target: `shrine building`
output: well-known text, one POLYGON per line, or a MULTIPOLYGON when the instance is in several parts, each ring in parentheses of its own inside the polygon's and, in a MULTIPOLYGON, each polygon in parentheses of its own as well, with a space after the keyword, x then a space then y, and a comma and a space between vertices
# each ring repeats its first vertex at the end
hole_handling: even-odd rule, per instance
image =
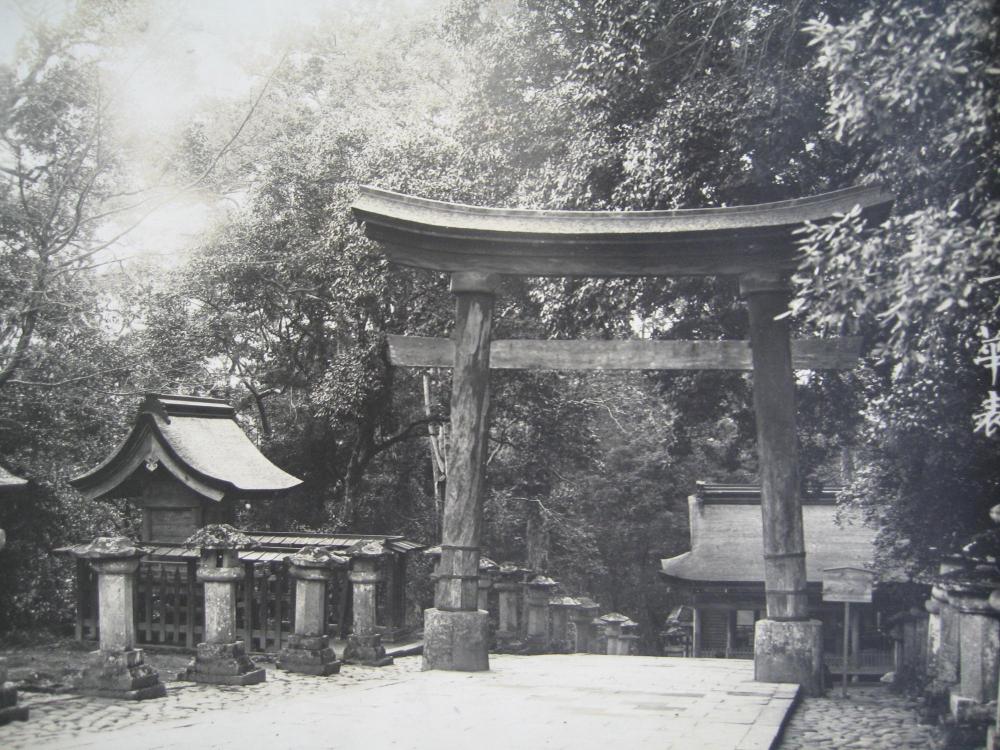
MULTIPOLYGON (((302 481, 273 464, 258 449, 236 421, 234 408, 222 399, 148 393, 143 400, 128 436, 101 464, 70 481, 88 499, 123 498, 142 510, 142 521, 139 547, 145 554, 136 577, 136 629, 139 644, 193 648, 203 635, 203 595, 195 571, 199 553, 184 542, 207 524, 234 523, 241 503, 279 498, 302 481)), ((237 591, 236 615, 237 629, 251 651, 280 651, 294 628, 294 581, 289 580, 287 558, 304 548, 315 547, 343 554, 360 544, 377 543, 383 552, 377 561, 376 629, 389 642, 406 634, 407 562, 410 554, 425 547, 398 535, 248 531, 255 544, 237 553, 245 574, 237 591)), ((353 600, 348 570, 341 570, 327 588, 323 617, 330 632, 345 637, 350 629, 353 600)), ((77 640, 97 638, 97 585, 93 570, 77 559, 77 640)), ((79 543, 55 550, 65 554, 77 554, 87 546, 79 543)))
MULTIPOLYGON (((697 492, 689 498, 690 551, 661 561, 661 572, 691 613, 679 613, 691 626, 685 654, 696 657, 753 658, 754 648, 754 626, 766 612, 764 559, 759 552, 762 542, 761 495, 760 486, 697 483, 697 492)), ((836 506, 837 487, 816 487, 803 493, 802 502, 808 616, 823 623, 824 662, 831 671, 840 672, 843 628, 842 603, 822 601, 823 570, 834 568, 872 568, 875 531, 863 524, 858 512, 836 506)), ((885 614, 880 610, 877 589, 874 603, 852 607, 852 674, 882 675, 893 668, 892 642, 881 631, 885 614)))
POLYGON ((120 446, 95 468, 71 480, 71 484, 87 498, 126 497, 142 510, 141 541, 182 542, 202 526, 211 523, 231 523, 235 518, 237 503, 274 496, 299 485, 302 481, 272 464, 248 438, 236 421, 234 408, 220 399, 151 393, 146 395, 130 432, 120 446))

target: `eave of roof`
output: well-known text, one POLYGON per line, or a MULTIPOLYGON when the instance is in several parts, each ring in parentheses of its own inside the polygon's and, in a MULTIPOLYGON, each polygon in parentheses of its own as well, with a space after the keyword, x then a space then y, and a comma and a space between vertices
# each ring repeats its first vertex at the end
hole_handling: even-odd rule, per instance
POLYGON ((11 492, 16 491, 24 487, 28 484, 28 480, 20 477, 14 474, 0 464, 0 493, 11 492))
MULTIPOLYGON (((661 573, 667 577, 689 582, 716 583, 746 583, 764 581, 762 518, 759 509, 759 489, 758 500, 755 504, 739 497, 726 502, 718 497, 710 502, 695 494, 689 500, 692 550, 661 561, 661 573)), ((874 557, 874 531, 862 524, 860 518, 848 511, 842 512, 843 525, 837 523, 837 508, 830 502, 803 504, 803 520, 807 581, 813 583, 822 581, 824 569, 835 567, 870 567, 874 557)))
POLYGON ((253 496, 288 490, 302 481, 273 465, 247 437, 235 420, 235 412, 229 404, 216 399, 148 394, 131 431, 119 447, 94 469, 71 480, 71 484, 89 498, 107 495, 129 479, 140 466, 147 462, 163 465, 173 476, 199 494, 210 499, 219 500, 228 495, 253 496))
POLYGON ((852 187, 805 198, 747 206, 666 211, 558 211, 488 208, 430 200, 364 186, 352 209, 356 221, 363 223, 367 236, 382 243, 389 258, 400 264, 447 272, 476 271, 518 275, 563 276, 613 276, 737 274, 765 270, 789 270, 795 267, 797 247, 795 232, 807 222, 824 222, 858 207, 872 224, 885 220, 895 196, 879 187, 852 187))
MULTIPOLYGON (((761 504, 761 486, 750 484, 727 484, 713 483, 698 481, 696 485, 696 496, 704 503, 737 504, 761 504)), ((838 485, 821 485, 806 488, 800 499, 803 504, 835 504, 837 496, 844 488, 838 485)))

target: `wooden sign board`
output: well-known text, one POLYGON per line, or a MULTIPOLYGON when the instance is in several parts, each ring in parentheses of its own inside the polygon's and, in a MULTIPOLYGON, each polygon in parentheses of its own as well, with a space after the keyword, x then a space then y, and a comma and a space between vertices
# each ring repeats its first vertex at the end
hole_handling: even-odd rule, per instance
POLYGON ((872 601, 872 593, 875 573, 861 568, 845 567, 825 569, 823 575, 823 584, 822 597, 823 601, 838 602, 868 603, 872 601))

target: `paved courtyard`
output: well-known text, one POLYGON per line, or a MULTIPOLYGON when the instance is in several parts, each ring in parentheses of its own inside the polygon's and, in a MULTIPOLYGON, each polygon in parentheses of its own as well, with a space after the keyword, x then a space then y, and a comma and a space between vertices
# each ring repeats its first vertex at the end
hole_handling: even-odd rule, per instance
POLYGON ((894 693, 885 686, 850 686, 847 699, 842 698, 839 686, 832 688, 823 698, 807 698, 797 707, 785 731, 779 750, 860 750, 864 749, 907 750, 930 750, 941 746, 942 739, 938 728, 917 723, 917 704, 915 700, 894 693))
POLYGON ((269 668, 266 684, 235 689, 169 681, 166 698, 134 704, 74 696, 22 693, 22 703, 31 707, 31 721, 0 727, 0 747, 15 748, 242 748, 334 747, 344 749, 463 747, 532 750, 536 748, 583 750, 614 747, 668 750, 768 750, 794 701, 796 686, 753 683, 750 661, 577 655, 519 656, 492 655, 489 673, 422 672, 420 656, 399 657, 394 665, 376 670, 346 665, 339 676, 321 678, 293 675, 269 668))

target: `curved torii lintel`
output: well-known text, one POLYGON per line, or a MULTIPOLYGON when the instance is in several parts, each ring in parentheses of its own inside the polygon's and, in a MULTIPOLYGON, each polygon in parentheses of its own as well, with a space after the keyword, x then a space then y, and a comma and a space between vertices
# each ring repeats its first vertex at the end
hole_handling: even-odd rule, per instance
POLYGON ((799 199, 735 207, 654 211, 563 211, 487 208, 431 200, 364 186, 351 210, 370 238, 384 244, 389 259, 404 265, 446 272, 474 271, 516 275, 561 276, 713 275, 792 270, 795 266, 796 232, 808 222, 822 223, 859 207, 871 224, 886 219, 895 196, 881 187, 853 187, 799 199))

